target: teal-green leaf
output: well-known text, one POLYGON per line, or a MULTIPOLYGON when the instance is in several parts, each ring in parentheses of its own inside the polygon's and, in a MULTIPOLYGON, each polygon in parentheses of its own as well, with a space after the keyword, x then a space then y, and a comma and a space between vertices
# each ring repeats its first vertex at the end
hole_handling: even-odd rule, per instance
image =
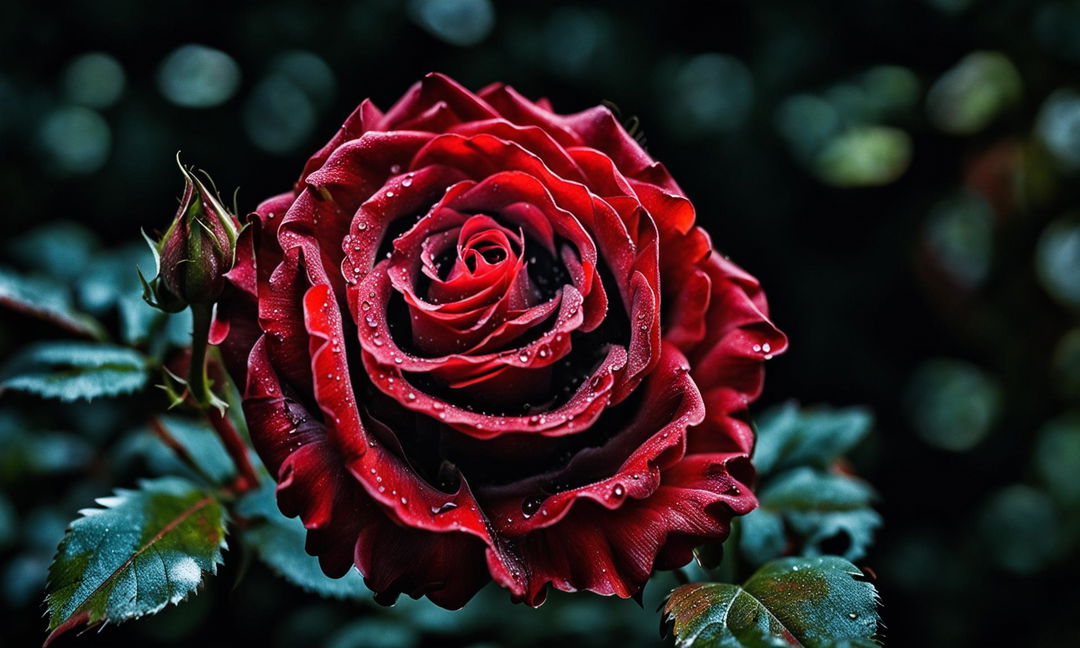
POLYGON ((23 276, 9 269, 0 267, 0 305, 32 317, 43 320, 72 333, 89 338, 100 339, 105 338, 104 327, 92 317, 75 309, 72 303, 68 290, 61 285, 47 279, 23 276))
POLYGON ((759 494, 761 509, 783 517, 792 530, 803 538, 802 555, 814 556, 826 553, 821 546, 824 541, 842 534, 849 541, 842 555, 849 560, 856 560, 862 557, 872 542, 874 533, 881 523, 881 516, 870 507, 876 495, 873 489, 863 481, 844 475, 826 473, 803 466, 772 478, 759 494))
POLYGON ((801 410, 794 402, 788 402, 765 413, 757 423, 757 441, 754 453, 754 463, 761 475, 776 473, 794 467, 807 465, 825 468, 841 455, 850 450, 864 438, 873 425, 873 417, 866 409, 857 407, 838 409, 819 407, 801 410))
POLYGON ((238 505, 237 514, 255 522, 244 534, 244 539, 270 568, 290 582, 307 591, 326 597, 341 599, 370 599, 371 595, 358 571, 352 570, 342 578, 335 579, 324 574, 317 559, 305 551, 306 530, 300 519, 286 517, 278 510, 273 479, 265 478, 260 481, 260 488, 245 495, 238 505))
POLYGON ((13 257, 24 267, 39 271, 64 283, 77 279, 82 275, 99 245, 97 238, 91 229, 80 223, 69 221, 53 221, 37 227, 22 235, 10 243, 9 248, 13 257))
POLYGON ((101 507, 81 510, 83 516, 71 524, 50 567, 47 597, 50 635, 46 643, 68 630, 83 625, 93 625, 106 621, 115 623, 157 612, 169 604, 179 602, 196 590, 203 581, 204 572, 215 573, 225 546, 225 512, 219 501, 211 494, 178 477, 141 481, 138 490, 117 490, 115 496, 98 499, 101 507))
POLYGON ((39 343, 29 347, 5 365, 0 384, 0 391, 9 389, 31 393, 42 397, 70 401, 108 397, 139 391, 147 383, 148 369, 142 356, 133 350, 108 344, 65 341, 39 343))
POLYGON ((686 585, 674 589, 663 609, 664 619, 670 622, 679 646, 690 648, 762 648, 769 647, 832 648, 836 646, 873 646, 879 622, 877 593, 873 585, 864 580, 862 572, 848 561, 833 555, 813 558, 785 558, 768 563, 741 586, 721 583, 702 583, 686 585))
POLYGON ((734 520, 738 527, 738 544, 741 554, 754 565, 758 565, 783 555, 787 542, 783 519, 778 513, 760 507, 750 513, 734 520))

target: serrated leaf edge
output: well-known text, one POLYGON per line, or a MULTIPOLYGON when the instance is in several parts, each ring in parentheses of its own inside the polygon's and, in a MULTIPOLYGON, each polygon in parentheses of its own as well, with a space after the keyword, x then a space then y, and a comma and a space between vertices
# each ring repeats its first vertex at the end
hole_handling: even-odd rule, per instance
MULTIPOLYGON (((157 613, 169 605, 179 604, 198 591, 198 587, 183 593, 178 593, 162 603, 149 609, 116 618, 93 619, 90 612, 81 608, 106 584, 132 564, 136 558, 165 536, 170 531, 200 510, 218 499, 212 494, 204 491, 204 496, 158 532, 118 567, 80 602, 73 613, 63 622, 49 628, 50 632, 43 644, 45 648, 65 632, 85 623, 90 627, 100 622, 106 623, 111 621, 117 623, 140 618, 157 613)), ((126 496, 137 494, 138 490, 128 489, 115 489, 115 495, 101 497, 94 500, 100 508, 85 508, 78 511, 80 517, 67 526, 68 533, 73 528, 74 522, 100 514, 124 502, 126 496)), ((227 550, 226 533, 223 532, 210 570, 199 570, 212 576, 217 574, 217 566, 224 564, 222 551, 227 550)), ((53 559, 53 564, 60 556, 64 541, 62 541, 53 559)), ((50 596, 46 595, 46 603, 51 613, 50 596)), ((140 486, 148 482, 140 481, 140 486)), ((46 588, 52 586, 51 580, 46 588)))

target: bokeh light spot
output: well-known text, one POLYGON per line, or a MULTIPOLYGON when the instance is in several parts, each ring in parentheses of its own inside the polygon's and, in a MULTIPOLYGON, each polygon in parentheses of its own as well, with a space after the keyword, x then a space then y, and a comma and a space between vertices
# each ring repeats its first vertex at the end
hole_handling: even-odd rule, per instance
POLYGON ((660 85, 668 89, 667 105, 672 126, 685 132, 722 132, 734 130, 743 125, 753 103, 754 94, 753 77, 745 65, 734 57, 717 53, 706 53, 690 59, 677 68, 672 78, 664 80, 660 85))
POLYGON ((1058 301, 1071 307, 1080 307, 1080 225, 1073 219, 1067 218, 1053 222, 1044 230, 1037 243, 1035 259, 1037 275, 1045 290, 1058 301))
POLYGON ((1053 560, 1058 554, 1060 545, 1060 524, 1052 502, 1044 493, 1025 485, 1014 485, 1005 488, 993 495, 983 508, 980 522, 981 536, 990 552, 990 556, 999 567, 1021 575, 1034 573, 1053 560))
POLYGON ((839 130, 841 122, 837 113, 830 102, 810 94, 798 94, 790 97, 781 104, 777 112, 775 122, 777 131, 789 144, 795 152, 805 159, 820 147, 835 133, 839 130))
POLYGON ((243 114, 243 121, 247 134, 254 144, 264 151, 275 154, 287 154, 303 144, 312 132, 316 121, 315 109, 306 92, 284 76, 271 75, 260 81, 246 101, 243 114))
POLYGON ((986 437, 999 414, 1001 397, 999 387, 977 367, 962 361, 950 359, 934 359, 923 363, 914 373, 908 388, 908 408, 915 430, 924 441, 937 448, 957 452, 969 451, 986 437))
POLYGON ((925 228, 926 239, 931 253, 941 267, 962 286, 970 288, 981 284, 989 271, 992 253, 994 214, 986 200, 975 194, 965 192, 937 203, 930 211, 925 228))
POLYGON ((178 48, 168 55, 159 68, 157 77, 159 89, 168 100, 180 106, 191 108, 207 108, 219 105, 227 101, 235 94, 240 82, 240 68, 232 57, 220 50, 197 44, 187 44, 178 48))
POLYGON ((58 109, 48 114, 41 123, 38 133, 38 143, 49 167, 60 174, 84 174, 91 173, 101 168, 108 159, 111 147, 111 130, 105 120, 96 112, 87 108, 71 106, 58 109))
POLYGON ((462 47, 474 45, 480 42, 492 31, 495 21, 494 5, 489 0, 412 0, 409 4, 410 14, 419 25, 434 36, 447 43, 462 47))
POLYGON ((1070 504, 1080 502, 1080 479, 1076 479, 1080 471, 1080 415, 1072 414, 1063 416, 1048 423, 1040 430, 1035 449, 1035 467, 1040 477, 1052 493, 1063 502, 1070 504))
POLYGON ((830 184, 844 187, 885 185, 899 178, 910 165, 912 144, 906 132, 895 128, 877 125, 864 125, 851 128, 831 138, 814 160, 814 170, 820 179, 830 184))
POLYGON ((113 105, 123 93, 125 85, 125 73, 119 62, 107 53, 91 52, 76 57, 66 68, 63 78, 64 91, 67 99, 73 103, 100 109, 113 105))
POLYGON ((1022 94, 1022 83, 1020 75, 1013 63, 1004 55, 997 52, 980 51, 969 54, 953 67, 946 71, 930 88, 927 98, 927 109, 931 122, 944 132, 959 135, 973 134, 981 130, 1018 102, 1022 94))
POLYGON ((316 54, 303 50, 292 50, 280 54, 270 65, 270 74, 283 77, 305 92, 309 99, 318 107, 325 107, 333 100, 336 90, 336 81, 334 73, 328 64, 316 54))
POLYGON ((1050 95, 1040 110, 1036 126, 1039 137, 1050 152, 1068 169, 1080 169, 1080 93, 1070 89, 1056 91, 1050 95))

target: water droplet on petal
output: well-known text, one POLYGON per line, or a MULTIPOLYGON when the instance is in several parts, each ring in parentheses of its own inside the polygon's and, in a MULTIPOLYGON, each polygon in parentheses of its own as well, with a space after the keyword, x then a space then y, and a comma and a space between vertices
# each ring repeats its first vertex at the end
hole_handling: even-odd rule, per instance
POLYGON ((530 517, 538 511, 545 498, 540 495, 535 495, 523 500, 521 507, 523 515, 527 518, 530 517))

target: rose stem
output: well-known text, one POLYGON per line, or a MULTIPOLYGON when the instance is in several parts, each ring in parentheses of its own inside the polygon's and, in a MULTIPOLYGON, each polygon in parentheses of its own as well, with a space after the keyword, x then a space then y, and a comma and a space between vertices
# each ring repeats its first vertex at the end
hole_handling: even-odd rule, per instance
POLYGON ((191 305, 193 320, 192 345, 188 379, 188 386, 192 397, 199 409, 206 409, 215 403, 211 392, 207 372, 206 355, 210 328, 212 320, 212 306, 207 304, 191 305))
POLYGON ((231 489, 236 494, 243 493, 255 487, 258 482, 258 477, 249 459, 247 446, 240 436, 230 420, 221 410, 212 407, 205 410, 207 416, 223 443, 229 455, 235 463, 239 473, 231 489))

